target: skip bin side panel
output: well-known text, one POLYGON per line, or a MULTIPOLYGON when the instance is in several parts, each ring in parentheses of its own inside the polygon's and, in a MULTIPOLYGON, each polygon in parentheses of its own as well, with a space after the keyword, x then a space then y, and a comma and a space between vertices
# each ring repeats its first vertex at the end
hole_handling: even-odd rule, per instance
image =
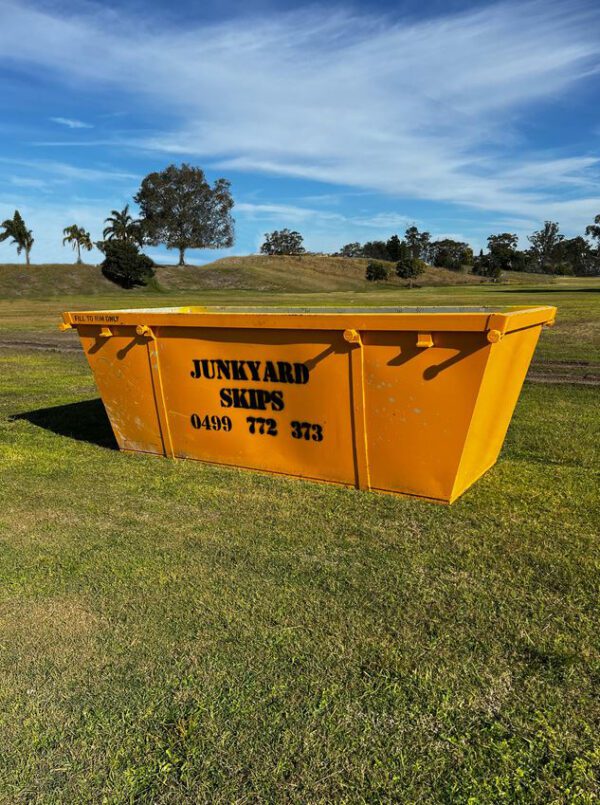
POLYGON ((100 337, 98 326, 78 326, 80 340, 113 429, 119 448, 126 450, 163 454, 163 444, 157 415, 146 339, 137 336, 133 327, 112 327, 112 337, 100 337))
POLYGON ((496 462, 501 449, 541 331, 541 325, 509 333, 500 341, 490 346, 490 355, 470 426, 452 498, 458 497, 488 469, 496 462))
POLYGON ((355 484, 355 473, 350 412, 349 348, 341 332, 313 331, 162 327, 157 343, 167 417, 175 456, 348 484, 355 484))
POLYGON ((474 407, 486 364, 489 345, 483 333, 440 332, 431 334, 432 346, 426 349, 417 347, 418 333, 376 333, 365 333, 365 378, 368 449, 371 487, 445 501, 450 500, 474 407))

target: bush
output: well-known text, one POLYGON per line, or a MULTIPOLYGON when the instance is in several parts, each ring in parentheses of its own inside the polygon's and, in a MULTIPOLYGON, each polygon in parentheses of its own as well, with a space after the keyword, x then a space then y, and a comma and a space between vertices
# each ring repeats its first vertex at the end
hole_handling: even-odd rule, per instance
POLYGON ((377 261, 372 261, 368 263, 365 274, 366 280, 371 281, 384 281, 388 279, 389 273, 389 269, 384 263, 377 261))
POLYGON ((138 286, 145 286, 155 274, 153 261, 145 255, 140 253, 137 244, 116 240, 102 242, 101 248, 105 255, 105 259, 101 265, 102 274, 108 279, 122 287, 128 289, 138 286))

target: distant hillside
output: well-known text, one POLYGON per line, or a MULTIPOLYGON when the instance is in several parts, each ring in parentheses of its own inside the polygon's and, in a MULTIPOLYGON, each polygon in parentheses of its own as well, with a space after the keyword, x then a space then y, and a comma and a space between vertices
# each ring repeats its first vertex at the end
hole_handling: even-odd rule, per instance
MULTIPOLYGON (((269 257, 252 255, 244 257, 228 257, 203 266, 157 266, 157 281, 159 288, 168 291, 237 290, 295 292, 357 291, 407 286, 407 282, 396 277, 390 263, 391 279, 384 283, 369 283, 364 278, 367 259, 305 255, 300 257, 269 257)), ((120 289, 103 277, 98 267, 86 265, 34 265, 29 267, 14 265, 0 265, 0 297, 8 298, 119 293, 120 289)), ((480 277, 429 267, 415 284, 419 286, 464 285, 480 284, 484 281, 480 277)), ((535 275, 511 275, 510 281, 536 282, 535 275)), ((544 277, 545 283, 552 280, 548 277, 544 277)))
MULTIPOLYGON (((369 283, 363 278, 368 260, 322 256, 276 257, 252 256, 224 258, 203 266, 158 266, 156 277, 159 287, 167 291, 237 290, 295 292, 315 292, 365 290, 382 286, 377 283, 369 283)), ((0 265, 0 297, 11 297, 102 294, 119 292, 119 288, 104 278, 98 267, 89 265, 51 264, 26 267, 22 265, 0 265)), ((418 281, 418 285, 440 285, 477 284, 481 282, 480 278, 441 269, 428 268, 418 281)), ((395 277, 391 263, 391 278, 384 286, 401 287, 408 283, 395 277)))
MULTIPOLYGON (((379 285, 365 281, 365 271, 368 259, 332 257, 319 255, 308 255, 295 257, 285 256, 251 256, 223 258, 198 269, 186 269, 184 273, 178 268, 164 267, 159 270, 160 282, 162 286, 179 290, 192 289, 223 289, 227 288, 289 292, 341 291, 373 289, 379 285)), ((480 278, 441 269, 427 268, 416 284, 424 286, 435 285, 476 284, 481 282, 480 278)), ((409 283, 395 276, 394 267, 390 262, 390 280, 384 284, 399 287, 405 286, 409 283)))

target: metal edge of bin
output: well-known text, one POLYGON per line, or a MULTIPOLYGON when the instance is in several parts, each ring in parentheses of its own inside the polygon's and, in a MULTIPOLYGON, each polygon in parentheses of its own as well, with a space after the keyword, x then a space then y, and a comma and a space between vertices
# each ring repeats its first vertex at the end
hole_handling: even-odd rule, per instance
POLYGON ((68 327, 113 325, 136 326, 141 325, 166 327, 256 329, 342 330, 350 328, 360 331, 423 331, 482 332, 496 330, 502 334, 527 327, 553 322, 556 315, 556 308, 552 306, 541 306, 533 308, 523 308, 493 312, 378 313, 376 308, 372 313, 353 313, 351 309, 343 313, 328 313, 326 308, 317 313, 261 313, 236 312, 232 309, 225 312, 214 312, 207 308, 204 312, 192 312, 154 309, 99 311, 83 311, 67 312, 63 314, 63 323, 68 327))

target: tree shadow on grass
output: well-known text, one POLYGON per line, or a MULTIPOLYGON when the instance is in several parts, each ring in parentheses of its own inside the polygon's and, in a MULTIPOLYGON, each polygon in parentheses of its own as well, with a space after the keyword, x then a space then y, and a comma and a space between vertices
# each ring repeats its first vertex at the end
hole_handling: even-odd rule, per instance
POLYGON ((58 435, 85 442, 109 449, 118 449, 107 414, 100 399, 93 399, 64 405, 34 410, 13 415, 10 420, 24 420, 36 426, 52 432, 58 435))

